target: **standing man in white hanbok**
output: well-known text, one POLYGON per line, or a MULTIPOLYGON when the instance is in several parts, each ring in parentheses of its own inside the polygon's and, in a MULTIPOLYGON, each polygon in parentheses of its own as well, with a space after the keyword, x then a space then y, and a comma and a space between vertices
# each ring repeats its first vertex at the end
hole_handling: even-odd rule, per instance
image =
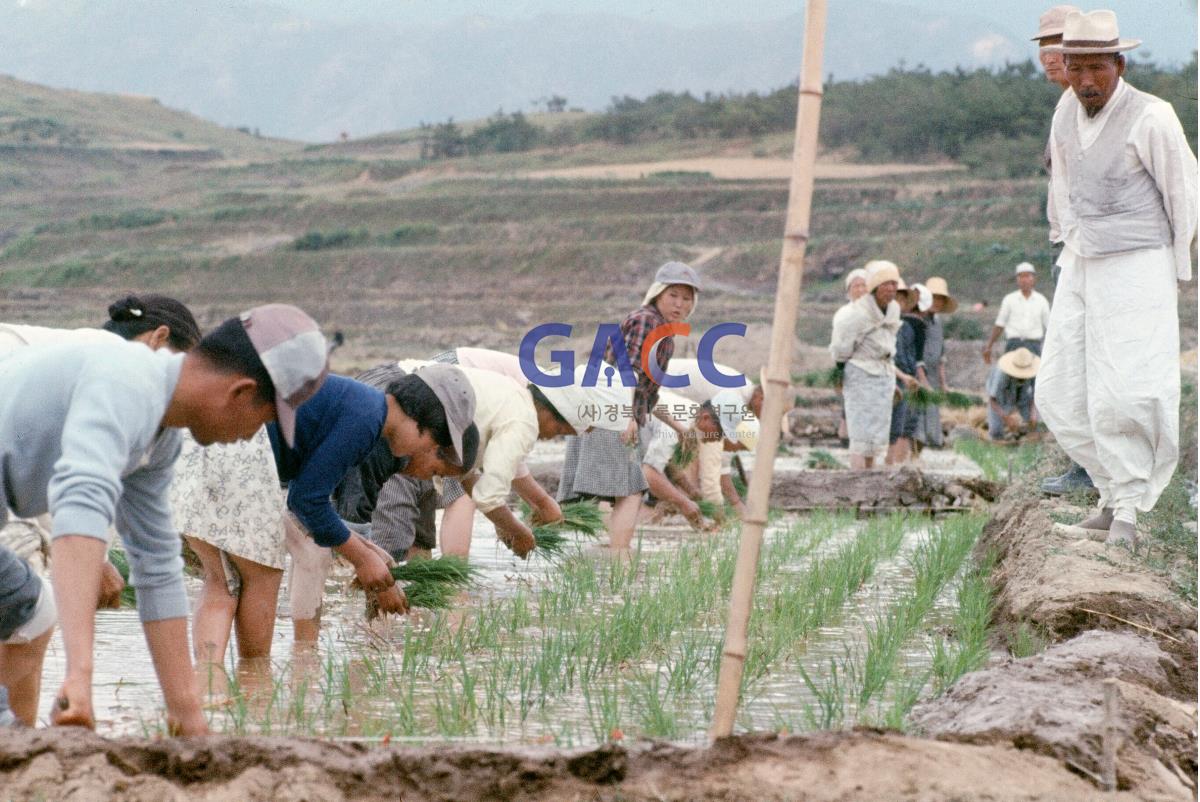
POLYGON ((1087 469, 1100 493, 1099 511, 1080 526, 1107 531, 1107 542, 1136 545, 1136 513, 1150 511, 1173 474, 1178 460, 1178 411, 1180 391, 1177 281, 1191 278, 1190 246, 1196 232, 1197 162, 1171 104, 1124 83, 1125 53, 1141 42, 1119 38, 1116 14, 1107 10, 1068 15, 1061 46, 1073 95, 1058 105, 1051 132, 1050 240, 1064 243, 1059 263, 1062 269, 1053 304, 1037 386, 1037 404, 1049 429, 1071 458, 1087 469))

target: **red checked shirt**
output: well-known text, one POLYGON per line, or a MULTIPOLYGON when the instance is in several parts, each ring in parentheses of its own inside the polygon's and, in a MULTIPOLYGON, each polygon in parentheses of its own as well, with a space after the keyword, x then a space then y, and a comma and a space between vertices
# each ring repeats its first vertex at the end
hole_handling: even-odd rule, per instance
MULTIPOLYGON (((644 374, 641 368, 643 344, 651 332, 657 327, 668 323, 655 306, 645 305, 630 313, 620 326, 629 360, 637 378, 633 401, 633 414, 639 425, 644 427, 658 400, 659 386, 650 375, 644 374)), ((654 356, 662 372, 665 373, 674 350, 673 337, 665 337, 658 341, 654 356)), ((605 361, 615 366, 616 362, 611 344, 606 348, 605 361)))

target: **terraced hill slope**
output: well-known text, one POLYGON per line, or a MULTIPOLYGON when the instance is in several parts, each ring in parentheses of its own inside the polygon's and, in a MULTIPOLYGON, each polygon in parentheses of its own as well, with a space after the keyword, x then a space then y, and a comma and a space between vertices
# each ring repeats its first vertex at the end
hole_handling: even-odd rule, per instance
MULTIPOLYGON (((391 356, 423 355, 452 345, 471 344, 514 350, 533 324, 558 320, 576 325, 575 347, 585 347, 597 322, 618 320, 637 303, 656 265, 669 258, 694 262, 708 284, 692 322, 700 328, 728 319, 752 325, 749 342, 723 356, 740 367, 752 369, 765 358, 765 327, 771 316, 787 189, 782 179, 722 180, 702 171, 649 171, 637 179, 529 178, 534 170, 571 166, 585 155, 577 150, 489 156, 434 165, 336 146, 301 150, 245 137, 274 153, 198 160, 137 150, 23 145, 0 163, 6 202, 0 209, 0 319, 74 325, 97 321, 110 297, 129 289, 168 291, 193 304, 207 324, 258 301, 289 300, 310 309, 327 327, 344 329, 350 344, 338 357, 357 364, 391 356)), ((1048 274, 1051 258, 1044 222, 1042 180, 988 181, 960 172, 886 174, 818 181, 799 335, 806 344, 824 346, 845 271, 873 258, 892 258, 910 280, 943 275, 963 304, 959 334, 981 333, 1012 281, 1012 266, 1027 259, 1048 274), (977 300, 990 307, 974 315, 966 309, 977 300)), ((689 156, 746 157, 777 141, 691 141, 679 150, 689 156)), ((1185 349, 1195 346, 1195 284, 1181 298, 1185 349)), ((645 147, 628 155, 610 147, 599 162, 642 162, 653 156, 645 147)), ((120 115, 106 106, 91 125, 98 131, 120 115)), ((160 126, 149 116, 139 126, 160 126)))

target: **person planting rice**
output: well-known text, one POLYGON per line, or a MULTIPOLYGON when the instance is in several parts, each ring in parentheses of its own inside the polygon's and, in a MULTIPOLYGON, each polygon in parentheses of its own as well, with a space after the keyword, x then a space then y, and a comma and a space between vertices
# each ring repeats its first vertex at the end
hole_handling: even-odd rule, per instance
POLYGON ((853 303, 849 312, 835 322, 829 348, 832 356, 843 376, 842 383, 850 445, 851 468, 858 469, 874 467, 875 459, 887 448, 890 418, 896 386, 896 370, 893 360, 896 350, 896 336, 901 325, 900 308, 896 300, 901 279, 897 266, 890 261, 877 260, 866 264, 868 293, 853 303))
MULTIPOLYGON (((694 418, 693 431, 700 433, 696 459, 689 462, 683 471, 687 479, 698 485, 699 495, 695 497, 716 505, 731 504, 740 516, 745 506, 732 481, 734 452, 747 449, 739 448, 727 449, 715 410, 725 406, 735 407, 745 422, 757 421, 761 414, 763 399, 762 385, 748 382, 739 388, 724 388, 711 383, 702 371, 698 359, 671 358, 667 371, 674 376, 685 375, 689 378, 686 386, 673 388, 673 392, 702 407, 694 418)), ((711 367, 727 375, 738 375, 736 370, 714 362, 711 367)))
MULTIPOLYGON (((590 497, 608 500, 613 504, 609 521, 610 547, 617 552, 627 552, 632 541, 641 504, 641 495, 648 487, 640 466, 649 439, 639 431, 646 426, 658 400, 659 385, 642 368, 642 349, 651 333, 660 326, 684 321, 695 309, 697 295, 701 288, 698 276, 690 266, 679 262, 668 262, 660 267, 639 308, 630 313, 620 325, 624 349, 636 380, 633 395, 632 416, 623 432, 596 430, 570 439, 566 452, 557 497, 560 502, 590 497)), ((664 336, 656 342, 654 351, 650 354, 661 370, 666 370, 674 350, 674 336, 664 336)), ((610 342, 603 357, 610 365, 618 366, 615 353, 610 342)))
POLYGON ((386 448, 394 460, 388 471, 408 470, 416 475, 430 476, 440 467, 458 474, 466 469, 464 439, 475 413, 476 397, 461 371, 450 366, 432 366, 419 375, 405 376, 388 385, 386 393, 344 376, 331 376, 297 417, 295 440, 285 443, 277 426, 267 427, 280 477, 288 485, 285 538, 293 562, 289 590, 295 641, 302 643, 314 643, 319 634, 324 582, 332 562, 334 549, 354 566, 359 583, 365 590, 377 592, 378 609, 384 613, 403 613, 408 605, 389 570, 390 554, 366 538, 349 529, 334 507, 333 494, 348 473, 365 461, 376 447, 386 448))
MULTIPOLYGON (((543 507, 545 494, 529 474, 524 462, 536 441, 585 432, 594 427, 624 427, 624 420, 617 415, 603 416, 605 408, 619 409, 629 403, 630 392, 622 387, 582 387, 583 365, 576 370, 576 381, 565 387, 541 387, 512 378, 511 363, 496 355, 468 354, 472 362, 492 365, 494 370, 460 366, 476 396, 475 424, 479 432, 478 473, 470 473, 461 480, 447 478, 440 491, 426 480, 406 473, 383 487, 371 519, 371 537, 398 559, 427 554, 437 545, 433 511, 439 503, 444 507, 440 546, 444 555, 468 557, 476 507, 495 525, 498 537, 519 556, 524 557, 536 546, 532 529, 517 518, 507 506, 508 490, 515 489, 533 508, 533 524, 549 524, 563 519, 558 503, 543 507), (530 484, 540 491, 530 493, 530 484)), ((408 359, 391 368, 427 370, 440 364, 408 359)))
MULTIPOLYGON (((926 381, 931 388, 938 391, 948 390, 944 357, 945 334, 942 316, 954 313, 958 306, 957 301, 950 293, 947 282, 942 277, 931 277, 924 283, 932 295, 932 306, 926 311, 921 313, 925 322, 924 358, 926 381)), ((925 446, 939 448, 943 447, 943 434, 939 405, 929 404, 919 408, 913 443, 918 453, 925 446)))
POLYGON ((1008 438, 1015 438, 1035 430, 1038 418, 1034 399, 1035 389, 1034 380, 1039 368, 1041 360, 1028 349, 1019 348, 1002 356, 991 370, 986 382, 989 438, 994 441, 1002 441, 1008 438))
MULTIPOLYGON (((92 679, 95 610, 109 528, 114 522, 127 547, 139 614, 166 703, 169 729, 189 736, 208 732, 193 683, 186 628, 187 605, 178 537, 169 512, 168 492, 183 427, 202 444, 248 439, 266 422, 279 418, 285 436, 290 438, 296 409, 324 382, 327 364, 324 339, 313 321, 295 306, 270 305, 256 308, 226 322, 186 354, 152 351, 133 343, 70 344, 22 349, 0 361, 0 516, 51 514, 53 584, 66 654, 66 674, 51 715, 52 723, 93 728, 92 679)), ((0 548, 0 617, 7 635, 46 603, 43 589, 25 564, 0 548)))
POLYGON ((897 300, 901 307, 901 328, 897 334, 896 353, 894 357, 897 379, 897 393, 899 400, 892 408, 887 464, 902 464, 910 459, 912 452, 912 443, 918 421, 918 409, 905 399, 905 390, 918 386, 928 388, 924 359, 926 325, 921 313, 929 310, 932 306, 932 295, 924 286, 917 284, 910 288, 905 288, 902 281, 897 293, 897 300))
MULTIPOLYGON (((31 345, 114 343, 128 340, 142 343, 154 350, 164 347, 173 352, 186 351, 200 340, 200 330, 191 312, 184 304, 167 296, 149 294, 141 296, 129 295, 108 306, 109 319, 98 329, 87 328, 68 330, 0 323, 0 358, 8 352, 31 345)), ((9 703, 0 698, 0 722, 11 702, 11 715, 27 726, 34 726, 41 683, 42 663, 55 618, 52 594, 46 592, 43 604, 30 611, 32 618, 21 626, 18 634, 9 636, 0 646, 0 694, 7 690, 9 703), (48 626, 39 636, 35 631, 43 625, 48 626)), ((43 584, 48 578, 51 524, 46 514, 32 519, 12 519, 0 529, 0 545, 10 549, 26 561, 43 584)), ((124 580, 112 564, 105 559, 101 564, 97 607, 119 607, 124 580)))
MULTIPOLYGON (((732 457, 735 452, 753 450, 757 444, 759 426, 756 418, 736 390, 726 389, 716 394, 711 400, 699 405, 693 405, 694 425, 684 437, 691 436, 694 430, 701 444, 714 445, 719 449, 718 466, 722 499, 718 496, 718 505, 728 501, 740 515, 745 510, 744 503, 732 482, 732 457)), ((651 419, 648 428, 651 437, 642 466, 650 493, 657 499, 674 505, 696 530, 707 528, 700 507, 695 503, 704 497, 686 472, 672 467, 670 463, 676 443, 682 439, 656 417, 651 419)), ((683 405, 680 398, 662 390, 659 398, 673 410, 683 405)), ((723 514, 717 513, 718 520, 723 519, 723 514)))

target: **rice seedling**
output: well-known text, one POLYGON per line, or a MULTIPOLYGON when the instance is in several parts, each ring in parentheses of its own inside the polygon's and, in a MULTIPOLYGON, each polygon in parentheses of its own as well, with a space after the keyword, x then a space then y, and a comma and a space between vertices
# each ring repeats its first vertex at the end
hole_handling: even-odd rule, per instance
POLYGON ((411 583, 421 583, 428 582, 463 587, 474 584, 479 572, 477 568, 472 567, 464 557, 453 555, 445 555, 435 559, 413 560, 391 568, 391 574, 396 580, 411 583))
POLYGON ((122 607, 136 608, 136 591, 129 583, 129 568, 127 556, 123 550, 114 546, 109 550, 108 557, 109 562, 115 567, 125 583, 120 595, 122 607))
MULTIPOLYGON (((866 654, 863 659, 861 680, 857 692, 858 709, 864 712, 871 700, 881 694, 891 681, 898 667, 897 662, 901 647, 916 635, 942 591, 958 573, 985 523, 980 515, 967 515, 945 520, 926 538, 918 544, 908 560, 914 576, 912 584, 868 630, 866 654)), ((891 714, 893 718, 902 711, 895 702, 891 714)), ((916 694, 900 694, 909 695, 915 703, 916 694)))
POLYGON ((913 407, 920 408, 931 406, 943 406, 951 408, 964 409, 984 405, 985 401, 979 397, 955 391, 936 390, 924 387, 918 387, 905 393, 905 402, 913 407))
POLYGON ((1010 629, 1007 634, 1007 641, 1010 654, 1017 658, 1029 657, 1042 652, 1047 648, 1048 640, 1037 628, 1023 621, 1016 626, 1010 629))
POLYGON ((1041 459, 1042 449, 1038 444, 1023 443, 1015 447, 995 444, 976 439, 964 438, 955 442, 955 450, 971 459, 979 466, 989 481, 1010 481, 1013 477, 1018 476, 1031 469, 1041 459))
POLYGON ((730 511, 726 506, 718 504, 707 499, 701 499, 695 502, 702 516, 712 520, 724 520, 730 517, 730 511))
POLYGON ((421 582, 407 585, 404 590, 410 606, 434 610, 449 609, 457 590, 453 585, 436 582, 421 582))
POLYGON ((815 449, 807 456, 806 465, 809 469, 816 470, 843 470, 847 467, 826 450, 815 449))
MULTIPOLYGON (((603 516, 597 504, 587 501, 578 501, 561 505, 562 520, 549 524, 540 524, 532 527, 536 546, 535 551, 548 559, 561 558, 573 541, 565 534, 569 532, 578 532, 590 538, 597 538, 605 528, 603 516)), ((527 522, 531 520, 532 513, 529 507, 523 503, 522 508, 523 517, 527 522)))

